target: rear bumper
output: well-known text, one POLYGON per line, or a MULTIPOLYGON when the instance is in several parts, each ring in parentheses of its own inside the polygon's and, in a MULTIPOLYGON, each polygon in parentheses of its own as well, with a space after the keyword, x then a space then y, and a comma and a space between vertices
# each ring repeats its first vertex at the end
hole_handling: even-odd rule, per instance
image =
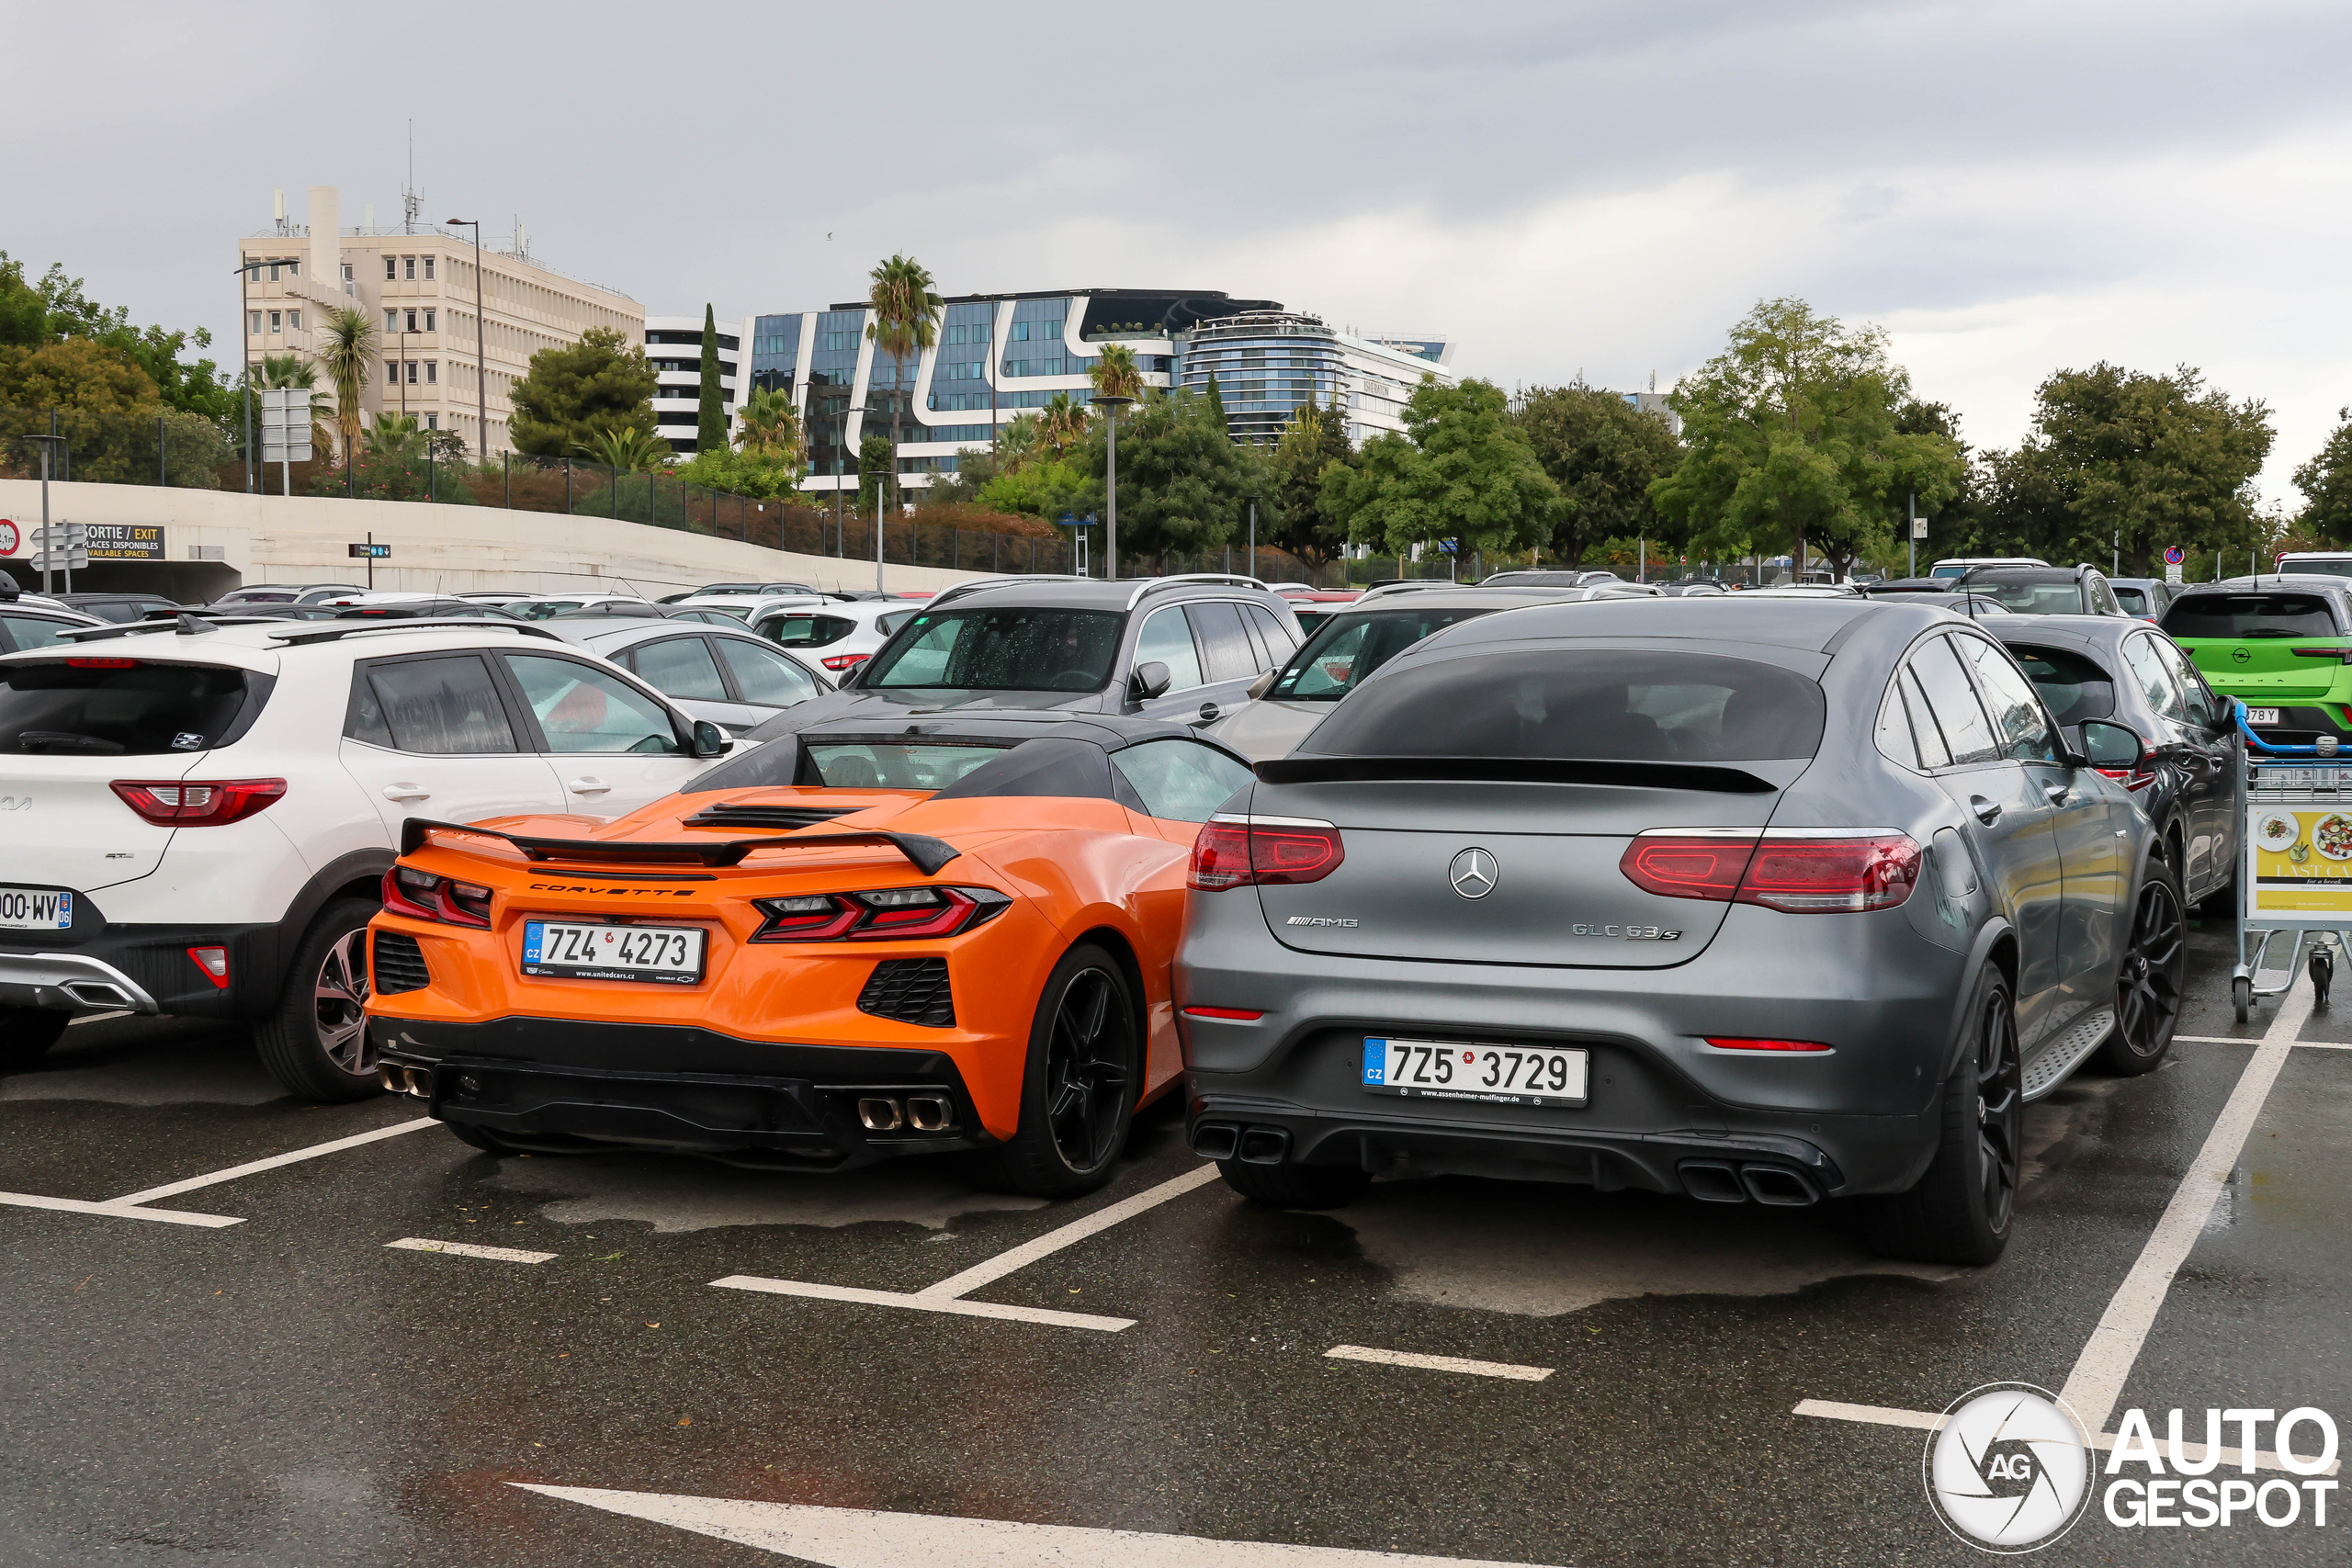
POLYGON ((278 926, 152 926, 90 923, 96 928, 25 941, 35 933, 10 932, 0 937, 0 1005, 29 1006, 84 1014, 115 1010, 193 1016, 251 1018, 277 998, 284 967, 278 926), (187 952, 191 947, 225 946, 230 961, 230 986, 217 987, 187 952))
POLYGON ((719 1156, 748 1163, 820 1171, 850 1169, 899 1156, 973 1148, 989 1143, 953 1058, 939 1051, 806 1045, 743 1040, 693 1025, 609 1023, 514 1016, 480 1023, 447 1023, 379 1017, 371 1021, 380 1059, 441 1120, 476 1126, 523 1147, 632 1146, 719 1156), (944 1100, 952 1110, 944 1127, 870 1129, 860 1122, 861 1100, 885 1100, 903 1110, 913 1098, 944 1100))
POLYGON ((62 1011, 80 1015, 125 1010, 152 1014, 161 1010, 153 997, 121 970, 101 959, 80 953, 27 953, 0 951, 0 1005, 62 1011))

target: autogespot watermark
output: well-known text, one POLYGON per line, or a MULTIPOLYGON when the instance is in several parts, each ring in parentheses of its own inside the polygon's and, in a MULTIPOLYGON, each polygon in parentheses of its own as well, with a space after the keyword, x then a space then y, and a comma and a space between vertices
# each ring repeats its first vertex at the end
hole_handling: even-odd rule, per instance
POLYGON ((2314 1407, 2207 1409, 2202 1443, 2186 1439, 2183 1411, 2165 1413, 2165 1437, 2160 1442, 2144 1410, 2126 1409, 2111 1443, 2095 1443, 2073 1411, 2054 1394, 2029 1383, 2003 1382, 1974 1388, 1948 1407, 1943 1425, 1929 1437, 1923 1459, 1924 1485, 1937 1516, 1959 1539, 1989 1553, 2031 1552, 2062 1538, 2089 1512, 2095 1494, 2107 1522, 2118 1528, 2224 1528, 2254 1522, 2271 1529, 2326 1528, 2338 1447, 2338 1429, 2330 1415, 2314 1407), (2258 1469, 2288 1472, 2256 1479, 2258 1469), (2238 1474, 2213 1476, 2225 1466, 2238 1474))

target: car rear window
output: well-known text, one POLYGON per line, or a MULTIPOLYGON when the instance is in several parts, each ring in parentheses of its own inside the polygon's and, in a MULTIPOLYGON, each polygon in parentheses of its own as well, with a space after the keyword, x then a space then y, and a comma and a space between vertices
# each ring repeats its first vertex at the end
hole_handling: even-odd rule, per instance
POLYGON ((2086 657, 2064 649, 2010 645, 2009 652, 2030 679, 2058 724, 2069 727, 2086 719, 2111 717, 2115 712, 2114 687, 2109 673, 2086 657))
POLYGON ((2174 637, 2234 639, 2331 637, 2340 635, 2328 601, 2319 594, 2278 592, 2252 592, 2238 593, 2196 593, 2178 598, 2165 613, 2161 625, 2174 637))
POLYGON ((0 754, 153 755, 207 750, 251 722, 244 710, 266 700, 266 682, 236 668, 156 663, 95 656, 66 661, 0 665, 0 754))
POLYGON ((1402 609, 1347 613, 1324 618, 1284 668, 1266 694, 1273 701, 1337 702, 1399 652, 1434 632, 1464 620, 1493 613, 1493 606, 1442 609, 1402 609))
POLYGON ((2134 586, 2109 584, 2120 606, 2128 613, 2135 616, 2144 616, 2148 611, 2148 596, 2145 591, 2134 586))
POLYGON ((867 664, 857 683, 864 689, 925 688, 1001 691, 1096 692, 1108 682, 1118 645, 1122 616, 1113 612, 1034 607, 977 608, 922 615, 867 664))
POLYGON ((1819 746, 1826 704, 1816 682, 1774 665, 1728 656, 1619 649, 1572 649, 1464 656, 1391 672, 1357 691, 1315 730, 1303 751, 1339 756, 1419 756, 1711 762, 1811 757, 1819 746))
POLYGON ((935 790, 953 784, 976 769, 1004 755, 1007 748, 1001 744, 969 743, 834 742, 804 738, 804 750, 827 788, 888 787, 935 790))
POLYGON ((2086 607, 2082 586, 2070 575, 2063 579, 2040 581, 1981 577, 1970 577, 1965 585, 1968 592, 1991 597, 2011 612, 2020 614, 2081 614, 2086 607))

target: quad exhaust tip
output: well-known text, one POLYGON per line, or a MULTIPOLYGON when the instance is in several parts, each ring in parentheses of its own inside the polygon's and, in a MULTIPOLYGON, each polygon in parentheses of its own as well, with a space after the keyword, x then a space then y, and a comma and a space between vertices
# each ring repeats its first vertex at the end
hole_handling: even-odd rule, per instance
POLYGON ((860 1099, 857 1103, 858 1115, 862 1125, 868 1131, 878 1132, 895 1131, 903 1123, 904 1117, 899 1101, 893 1098, 873 1097, 860 1099))
POLYGON ((381 1064, 379 1069, 379 1082, 385 1091, 429 1100, 432 1092, 432 1076, 430 1068, 412 1068, 390 1064, 381 1064))
POLYGON ((1678 1169, 1688 1193, 1702 1201, 1731 1203, 1753 1202, 1772 1206, 1808 1206, 1819 1201, 1821 1195, 1809 1179, 1800 1172, 1785 1167, 1694 1160, 1683 1162, 1678 1169))
POLYGON ((856 1100, 857 1113, 861 1125, 869 1132, 887 1133, 903 1130, 930 1134, 952 1132, 956 1120, 953 1096, 941 1090, 896 1096, 867 1096, 856 1100))
POLYGON ((1235 1158, 1242 1129, 1230 1123, 1205 1122, 1193 1127, 1191 1142, 1193 1152, 1203 1158, 1219 1161, 1235 1158))
POLYGON ((910 1095, 905 1101, 905 1111, 908 1123, 916 1132, 935 1133, 948 1131, 954 1124, 953 1102, 944 1094, 910 1095))

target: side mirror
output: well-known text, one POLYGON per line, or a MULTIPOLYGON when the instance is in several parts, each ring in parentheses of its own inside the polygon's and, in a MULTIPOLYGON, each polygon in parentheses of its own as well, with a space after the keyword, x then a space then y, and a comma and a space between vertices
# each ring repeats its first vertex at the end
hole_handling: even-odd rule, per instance
POLYGON ((698 759, 712 759, 726 756, 731 749, 733 743, 720 726, 709 720, 697 720, 692 726, 692 754, 698 759))
POLYGON ((1246 690, 1247 696, 1253 700, 1261 698, 1272 686, 1281 671, 1277 669, 1266 671, 1251 682, 1246 690))
POLYGON ((2086 764, 2105 770, 2137 771, 2152 755, 2142 738, 2131 728, 2109 720, 2089 719, 2080 724, 2081 751, 2086 764))
POLYGON ((1138 702, 1159 697, 1169 690, 1172 681, 1171 671, 1164 662, 1154 660, 1137 665, 1133 671, 1130 682, 1131 699, 1138 702))

